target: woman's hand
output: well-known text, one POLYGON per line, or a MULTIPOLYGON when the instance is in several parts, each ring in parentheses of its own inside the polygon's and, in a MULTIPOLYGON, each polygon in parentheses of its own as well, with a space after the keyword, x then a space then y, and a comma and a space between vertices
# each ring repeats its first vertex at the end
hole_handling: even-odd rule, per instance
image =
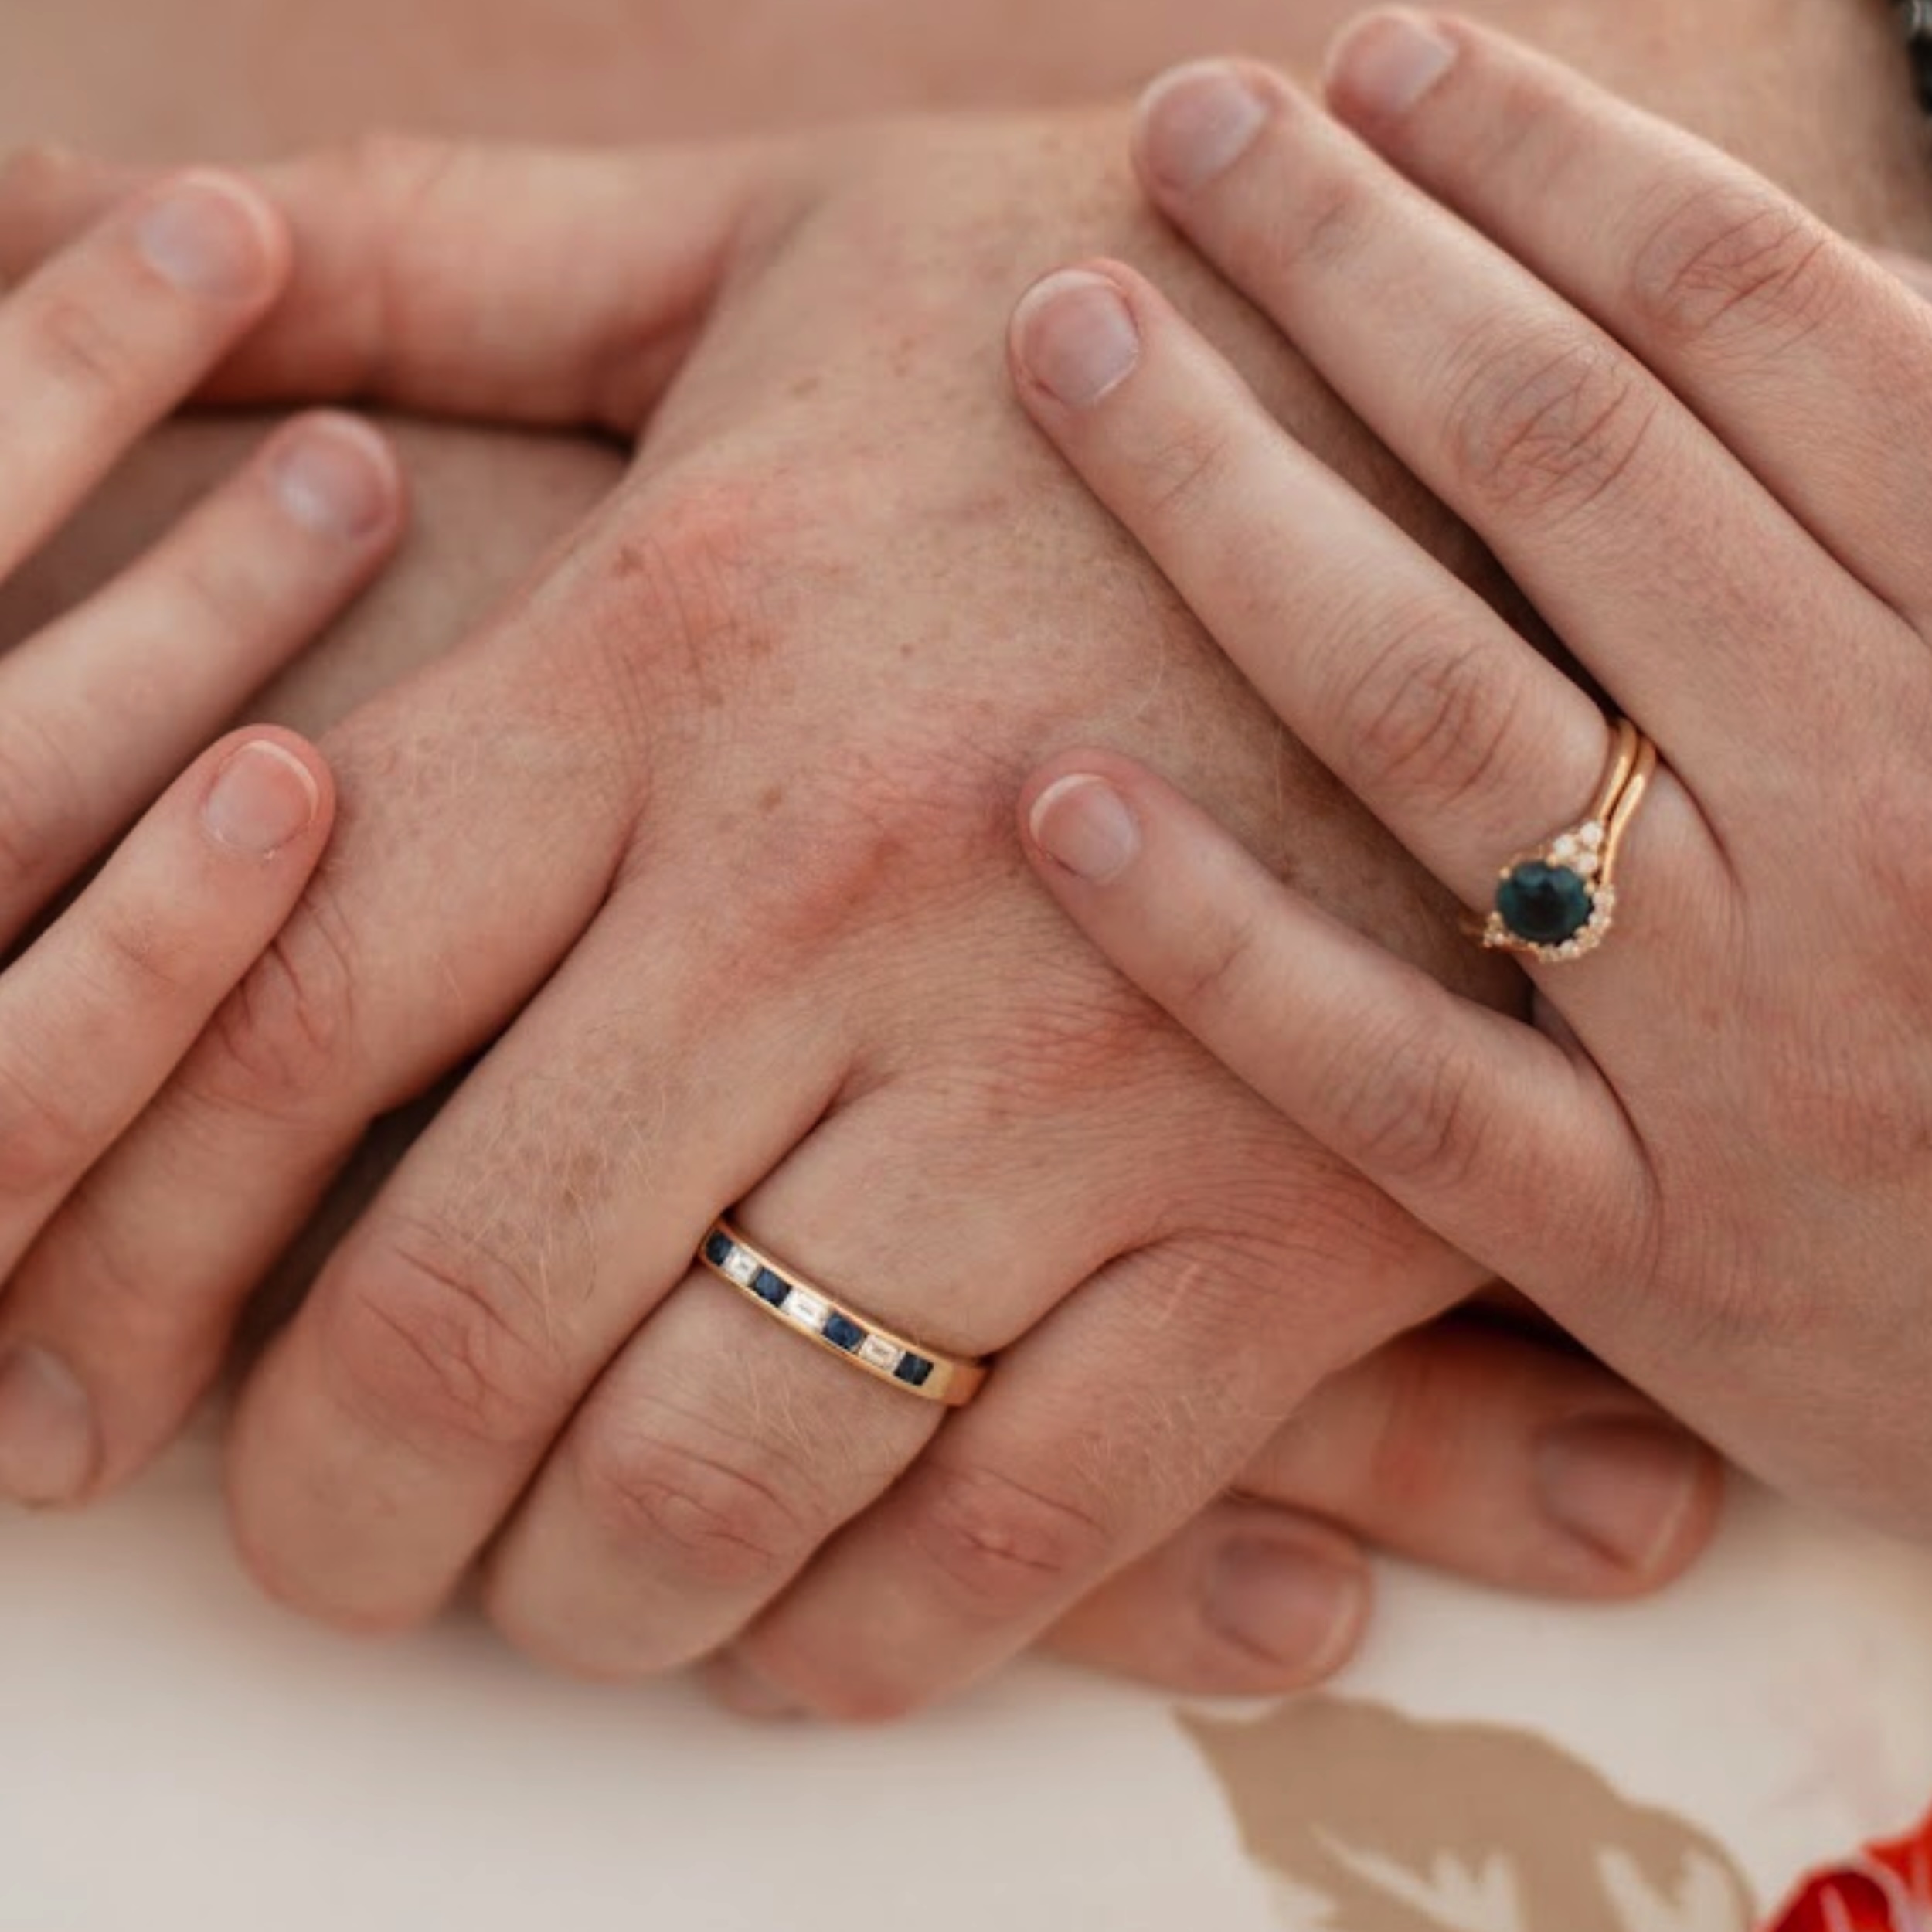
MULTIPOLYGON (((0 1275, 11 1273, 39 1232, 161 1087, 231 989, 261 957, 308 881, 327 839, 333 805, 329 773, 314 750, 284 730, 240 731, 203 750, 252 692, 372 575, 396 538, 400 483, 383 445, 355 422, 323 417, 293 423, 122 577, 15 648, 0 666, 0 940, 15 952, 0 981, 0 1275), (168 787, 70 906, 46 917, 165 786, 168 787)), ((192 391, 274 301, 288 272, 281 219, 253 190, 206 173, 166 182, 105 220, 0 303, 0 432, 10 458, 0 489, 0 577, 11 572, 65 521, 136 439, 192 391)), ((0 1492, 29 1502, 56 1500, 87 1486, 101 1452, 91 1401, 29 1325, 11 1332, 0 1359, 0 1492)), ((151 1311, 134 1292, 87 1316, 114 1332, 131 1373, 151 1311)))
MULTIPOLYGON (((1932 556, 1920 529, 1932 503, 1932 314, 1897 281, 1749 172, 1487 32, 1389 15, 1352 32, 1335 62, 1331 100, 1359 139, 1265 70, 1216 64, 1170 76, 1145 104, 1138 157, 1158 204, 1501 559, 1590 675, 1660 747, 1664 762, 1623 851, 1614 926, 1600 950, 1570 964, 1534 963, 1532 1023, 1471 1004, 1311 903, 1148 770, 1110 754, 1062 754, 1029 785, 1024 807, 1043 874, 1063 905, 1120 965, 1287 1114, 1452 1243, 1511 1280, 1663 1403, 1776 1484, 1917 1536, 1932 1536, 1932 556)), ((1302 450, 1143 279, 1109 264, 1050 279, 1022 304, 1014 338, 1019 389, 1038 420, 1287 721, 1462 901, 1487 910, 1502 866, 1583 818, 1611 738, 1600 704, 1302 450)))

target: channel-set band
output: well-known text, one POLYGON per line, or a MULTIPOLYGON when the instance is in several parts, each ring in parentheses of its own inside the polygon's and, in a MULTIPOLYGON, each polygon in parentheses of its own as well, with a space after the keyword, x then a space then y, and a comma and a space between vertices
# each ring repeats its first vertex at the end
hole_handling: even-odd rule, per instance
POLYGON ((1584 818, 1532 852, 1520 855, 1501 869, 1495 906, 1480 930, 1484 946, 1529 955, 1546 964, 1569 963, 1596 951, 1611 930, 1617 903, 1615 869, 1621 842, 1655 774, 1656 749, 1626 718, 1618 719, 1603 780, 1584 818))
POLYGON ((852 1366, 905 1393, 949 1406, 963 1406, 978 1393, 989 1371, 985 1362, 951 1358, 886 1328, 747 1240, 727 1219, 719 1219, 709 1230, 699 1252, 699 1262, 779 1322, 852 1366))

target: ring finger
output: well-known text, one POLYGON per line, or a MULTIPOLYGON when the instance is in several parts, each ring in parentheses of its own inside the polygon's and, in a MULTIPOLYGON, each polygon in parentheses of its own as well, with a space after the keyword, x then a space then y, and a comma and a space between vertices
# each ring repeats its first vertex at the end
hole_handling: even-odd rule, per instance
MULTIPOLYGON (((790 1332, 794 1325, 700 1268, 685 1280, 630 1343, 581 1411, 492 1557, 486 1591, 492 1614, 524 1648, 595 1674, 628 1677, 674 1668, 716 1648, 781 1592, 825 1539, 890 1488, 944 1426, 947 1411, 790 1332)), ((852 1313, 913 1342, 925 1360, 970 1362, 1012 1342, 1108 1255, 1107 1230, 1125 1222, 1133 1204, 1098 1175, 1070 1213, 1063 1178, 962 1106, 957 1088, 934 1098, 891 1084, 838 1111, 798 1148, 735 1213, 732 1225, 852 1313), (917 1163, 892 1156, 917 1145, 917 1163)))
MULTIPOLYGON (((1013 343, 1020 391, 1075 468, 1135 536, 1291 727, 1468 906, 1485 905, 1503 862, 1580 818, 1606 761, 1607 727, 1596 702, 1505 624, 1495 612, 1279 429, 1226 365, 1143 279, 1112 264, 1050 277, 1025 300, 1015 319, 1013 343)), ((1696 804, 1665 775, 1632 832, 1643 849, 1646 916, 1697 925, 1713 917, 1714 853, 1696 804)), ((1629 971, 1619 971, 1617 998, 1648 997, 1629 971)))

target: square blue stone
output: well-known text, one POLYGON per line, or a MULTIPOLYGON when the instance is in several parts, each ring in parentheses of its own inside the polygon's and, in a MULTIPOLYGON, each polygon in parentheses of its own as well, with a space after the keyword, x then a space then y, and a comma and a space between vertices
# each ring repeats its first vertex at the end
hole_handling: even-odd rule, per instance
POLYGON ((713 1266, 722 1267, 731 1252, 733 1244, 726 1236, 719 1232, 713 1232, 706 1240, 703 1251, 706 1260, 713 1266))
POLYGON ((934 1366, 930 1360, 909 1352, 904 1356, 894 1372, 896 1379, 914 1388, 923 1387, 933 1374, 934 1366))
POLYGON ((828 1319, 821 1332, 825 1340, 848 1353, 855 1352, 866 1338, 867 1331, 835 1311, 828 1319))
POLYGON ((783 1305, 790 1292, 789 1284, 769 1269, 761 1268, 751 1284, 752 1292, 775 1309, 783 1305))

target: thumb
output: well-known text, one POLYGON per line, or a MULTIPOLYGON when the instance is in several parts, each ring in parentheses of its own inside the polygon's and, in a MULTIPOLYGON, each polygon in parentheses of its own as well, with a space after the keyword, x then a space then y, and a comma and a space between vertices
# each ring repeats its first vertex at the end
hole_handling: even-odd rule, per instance
MULTIPOLYGON (((363 400, 411 410, 634 434, 682 359, 737 253, 757 191, 774 179, 773 150, 753 145, 594 152, 383 138, 250 172, 286 215, 295 242, 295 273, 283 301, 213 379, 203 395, 216 401, 363 400)), ((0 279, 12 281, 76 234, 145 179, 136 171, 45 151, 14 162, 0 177, 0 279)))

